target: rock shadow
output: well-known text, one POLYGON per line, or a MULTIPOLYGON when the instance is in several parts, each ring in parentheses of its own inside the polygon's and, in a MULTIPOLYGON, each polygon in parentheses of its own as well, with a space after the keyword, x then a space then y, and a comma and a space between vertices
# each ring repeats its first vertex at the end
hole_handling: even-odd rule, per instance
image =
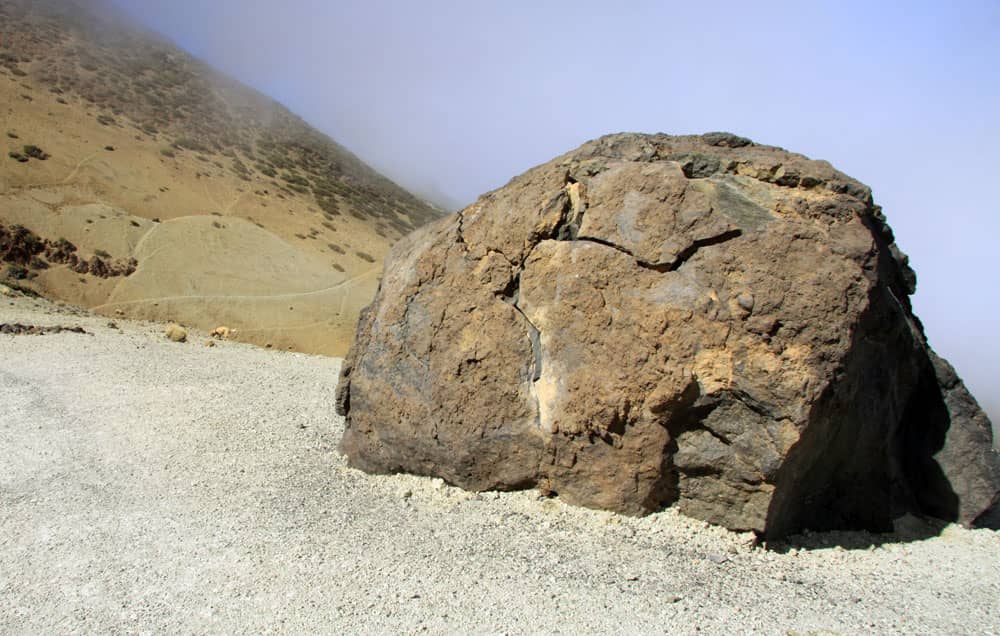
POLYGON ((879 533, 862 530, 835 530, 816 532, 807 530, 778 539, 763 542, 764 549, 782 554, 795 550, 815 550, 837 548, 854 551, 868 551, 886 545, 916 542, 940 536, 943 530, 948 526, 949 522, 930 517, 919 517, 908 514, 896 520, 892 531, 879 533))
POLYGON ((952 417, 919 325, 888 286, 874 287, 869 308, 853 331, 849 355, 809 414, 809 422, 775 479, 776 489, 768 511, 765 538, 792 536, 802 531, 861 530, 877 534, 865 536, 856 547, 867 547, 869 536, 886 537, 876 541, 896 541, 893 521, 906 515, 942 521, 922 524, 923 531, 908 533, 908 541, 935 535, 945 523, 959 520, 959 498, 935 456, 944 446, 952 417))

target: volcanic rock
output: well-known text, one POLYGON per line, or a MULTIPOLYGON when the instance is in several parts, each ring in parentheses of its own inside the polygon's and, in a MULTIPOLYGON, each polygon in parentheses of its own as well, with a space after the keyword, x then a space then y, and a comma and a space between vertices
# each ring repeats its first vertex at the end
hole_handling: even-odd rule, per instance
POLYGON ((187 331, 182 327, 174 323, 170 323, 166 328, 164 332, 168 339, 174 342, 185 342, 187 338, 187 331))
POLYGON ((868 188, 822 162, 721 132, 698 136, 612 134, 529 171, 465 209, 409 236, 392 249, 376 301, 362 313, 353 347, 343 367, 336 406, 347 422, 341 446, 351 465, 373 473, 408 472, 436 477, 472 490, 536 488, 585 506, 638 515, 676 504, 683 513, 726 527, 775 537, 803 528, 860 528, 891 531, 893 519, 910 512, 970 524, 996 525, 1000 470, 989 421, 950 366, 931 351, 909 302, 917 281, 868 188))
POLYGON ((219 326, 212 330, 210 334, 213 338, 224 339, 229 339, 233 333, 233 330, 228 327, 224 326, 219 326))
POLYGON ((17 335, 33 335, 56 334, 66 332, 84 334, 88 333, 82 327, 76 326, 63 326, 59 325, 51 326, 29 325, 18 323, 0 323, 0 334, 17 335))

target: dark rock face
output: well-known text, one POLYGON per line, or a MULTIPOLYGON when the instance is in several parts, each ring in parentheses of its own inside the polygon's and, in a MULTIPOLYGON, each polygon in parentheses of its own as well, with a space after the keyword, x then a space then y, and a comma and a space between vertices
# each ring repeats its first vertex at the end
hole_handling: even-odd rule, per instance
POLYGON ((917 282, 868 188, 826 164, 726 133, 686 137, 612 134, 525 173, 461 211, 401 240, 390 255, 377 299, 361 316, 356 340, 343 368, 337 408, 348 420, 341 446, 352 465, 370 472, 413 472, 475 490, 537 487, 579 504, 637 515, 675 504, 686 514, 728 527, 776 536, 806 527, 890 529, 893 519, 909 511, 967 523, 997 524, 1000 460, 992 447, 990 423, 949 365, 931 352, 908 300, 917 282))
MULTIPOLYGON (((90 274, 102 278, 128 276, 135 272, 138 264, 134 258, 120 259, 113 262, 107 261, 94 254, 89 261, 78 257, 76 246, 63 238, 53 241, 39 237, 25 227, 16 225, 8 228, 0 223, 0 261, 23 267, 20 271, 27 273, 23 266, 27 266, 34 270, 47 269, 50 263, 67 265, 72 271, 81 274, 90 274), (42 259, 43 254, 47 261, 42 259)), ((15 276, 15 278, 23 278, 26 276, 15 276)))
POLYGON ((83 334, 88 334, 82 327, 76 326, 71 327, 61 326, 46 326, 26 325, 19 323, 0 323, 0 334, 17 335, 42 335, 50 333, 56 333, 69 332, 83 334))

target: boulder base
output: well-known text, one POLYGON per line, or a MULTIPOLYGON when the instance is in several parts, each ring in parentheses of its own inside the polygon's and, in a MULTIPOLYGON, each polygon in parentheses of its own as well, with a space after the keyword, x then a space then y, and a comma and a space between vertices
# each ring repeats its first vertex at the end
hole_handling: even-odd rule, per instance
POLYGON ((685 514, 730 528, 775 536, 804 528, 891 529, 893 519, 909 512, 972 524, 996 525, 1000 467, 988 420, 950 366, 931 351, 909 301, 917 282, 868 188, 824 163, 722 132, 698 136, 612 134, 529 171, 467 208, 405 238, 391 251, 376 300, 361 316, 355 343, 343 367, 337 406, 348 422, 341 446, 352 465, 372 473, 407 472, 436 476, 471 490, 537 488, 573 503, 637 515, 676 504, 685 514))

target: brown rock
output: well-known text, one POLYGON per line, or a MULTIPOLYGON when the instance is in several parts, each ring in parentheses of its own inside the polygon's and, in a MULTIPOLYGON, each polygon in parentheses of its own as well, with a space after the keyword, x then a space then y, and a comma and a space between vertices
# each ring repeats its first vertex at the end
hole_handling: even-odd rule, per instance
POLYGON ((44 244, 35 234, 23 226, 15 225, 8 227, 0 224, 0 261, 26 266, 37 255, 43 252, 44 244))
POLYGON ((76 326, 64 326, 58 325, 52 326, 26 325, 18 323, 0 323, 0 334, 19 335, 34 335, 57 334, 65 332, 81 334, 89 334, 82 327, 76 326))
POLYGON ((102 278, 106 278, 110 276, 110 269, 107 263, 101 258, 95 255, 89 260, 87 269, 90 274, 102 278))
POLYGON ((75 253, 77 250, 76 246, 63 238, 51 242, 47 242, 45 252, 47 259, 54 263, 63 263, 75 265, 78 259, 75 253))
POLYGON ((688 515, 733 528, 775 536, 805 527, 891 530, 893 519, 909 511, 970 523, 996 523, 1000 468, 987 419, 951 369, 931 352, 908 301, 916 280, 867 187, 822 163, 721 132, 698 137, 612 135, 531 170, 460 212, 414 233, 393 248, 376 301, 362 313, 355 343, 343 366, 337 408, 348 420, 341 446, 353 466, 372 472, 416 472, 474 490, 536 487, 582 505, 639 515, 674 503, 688 515))
POLYGON ((18 265, 27 265, 35 269, 46 269, 50 264, 66 264, 71 271, 80 274, 90 274, 103 278, 132 275, 139 264, 135 258, 119 259, 112 263, 96 255, 92 256, 89 260, 81 258, 76 254, 77 247, 62 237, 53 241, 38 236, 23 226, 15 225, 8 227, 0 224, 0 261, 8 262, 18 265))
POLYGON ((187 338, 187 333, 185 329, 179 325, 175 324, 169 324, 164 331, 167 338, 174 342, 185 342, 187 338))

